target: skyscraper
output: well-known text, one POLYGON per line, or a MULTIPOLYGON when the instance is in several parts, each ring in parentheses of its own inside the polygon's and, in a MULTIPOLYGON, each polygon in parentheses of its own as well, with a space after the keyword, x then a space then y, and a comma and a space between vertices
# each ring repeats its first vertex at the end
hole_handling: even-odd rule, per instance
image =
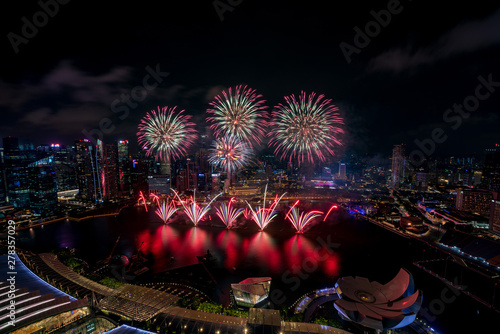
POLYGON ((340 180, 345 180, 347 179, 346 170, 346 164, 344 163, 340 163, 339 166, 339 173, 338 175, 340 180))
POLYGON ((109 143, 107 144, 102 144, 101 163, 101 186, 103 199, 108 200, 114 199, 118 197, 118 174, 117 145, 114 143, 109 143))
POLYGON ((495 234, 499 236, 500 236, 500 202, 499 193, 495 193, 491 204, 490 217, 489 223, 490 231, 495 234))
POLYGON ((52 156, 50 156, 30 164, 28 169, 30 182, 30 208, 34 214, 42 216, 48 216, 54 213, 57 209, 58 204, 56 176, 52 165, 54 161, 52 156))
POLYGON ((131 191, 134 197, 137 197, 140 192, 146 193, 150 191, 148 181, 149 170, 150 160, 144 157, 140 158, 137 157, 136 159, 131 159, 130 163, 131 191))
POLYGON ((483 188, 488 189, 494 191, 500 191, 500 144, 496 144, 494 148, 486 150, 486 154, 484 164, 482 176, 482 184, 483 188))
POLYGON ((405 158, 404 156, 405 152, 405 148, 403 144, 398 145, 394 145, 392 157, 392 171, 391 182, 390 186, 394 189, 398 189, 404 180, 405 164, 405 158))
POLYGON ((129 158, 128 145, 128 140, 120 140, 117 144, 117 149, 118 171, 118 184, 120 195, 126 197, 130 196, 132 190, 131 183, 131 163, 129 158))
POLYGON ((77 189, 75 167, 74 156, 73 158, 74 153, 71 146, 63 146, 59 144, 51 144, 49 150, 50 154, 52 154, 54 158, 53 166, 57 180, 57 191, 64 191, 77 189))
POLYGON ((0 148, 0 206, 3 206, 7 204, 7 195, 5 179, 5 170, 3 148, 0 148))
POLYGON ((416 190, 419 191, 424 191, 424 192, 428 190, 428 174, 422 167, 420 170, 416 171, 415 176, 415 182, 416 190))
MULTIPOLYGON (((100 167, 98 150, 96 148, 87 138, 83 140, 77 140, 75 143, 76 158, 75 169, 77 180, 77 184, 79 191, 78 196, 81 200, 91 202, 102 201, 102 196, 100 178, 100 167)), ((100 140, 98 140, 97 147, 102 146, 100 140)))
POLYGON ((478 214, 484 217, 490 217, 490 210, 493 196, 491 191, 475 189, 465 189, 461 188, 457 190, 456 204, 456 208, 459 210, 466 211, 478 214))
POLYGON ((31 142, 13 137, 7 137, 3 139, 5 170, 5 179, 7 191, 7 196, 9 203, 14 205, 17 208, 29 208, 30 204, 30 188, 29 169, 28 165, 36 160, 34 147, 31 142))

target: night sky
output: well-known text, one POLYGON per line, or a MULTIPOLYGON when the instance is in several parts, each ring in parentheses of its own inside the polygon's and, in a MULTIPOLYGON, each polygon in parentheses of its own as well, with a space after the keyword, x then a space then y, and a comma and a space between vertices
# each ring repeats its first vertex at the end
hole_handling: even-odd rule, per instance
POLYGON ((435 1, 267 1, 247 0, 167 1, 105 2, 72 0, 49 8, 53 17, 39 13, 43 9, 37 1, 9 2, 2 12, 2 55, 0 85, 0 137, 13 136, 32 139, 36 144, 58 142, 67 145, 84 136, 83 130, 99 129, 99 122, 108 118, 112 128, 105 140, 127 139, 136 144, 137 124, 147 111, 166 105, 184 109, 200 124, 204 124, 208 102, 224 88, 242 84, 252 87, 266 100, 270 110, 287 95, 313 91, 323 94, 339 107, 345 120, 344 150, 360 153, 389 155, 394 144, 407 143, 410 152, 415 146, 415 141, 430 138, 432 131, 440 127, 448 138, 436 146, 436 154, 469 154, 481 152, 499 142, 500 108, 500 3, 488 1, 461 2, 444 1, 437 7, 435 1), (145 76, 156 69, 163 73, 157 87, 149 89, 143 101, 127 106, 128 114, 116 110, 126 105, 121 98, 143 84, 145 76), (461 104, 468 100, 474 110, 464 118, 455 112, 445 113, 456 104, 461 104), (479 88, 480 99, 474 98, 480 77, 493 82, 488 88, 479 88), (363 32, 368 24, 369 40, 357 37, 356 26, 363 32), (341 48, 341 43, 351 51, 348 62, 341 48), (385 26, 370 23, 376 13, 385 26), (40 24, 35 33, 28 26, 35 21, 40 24))

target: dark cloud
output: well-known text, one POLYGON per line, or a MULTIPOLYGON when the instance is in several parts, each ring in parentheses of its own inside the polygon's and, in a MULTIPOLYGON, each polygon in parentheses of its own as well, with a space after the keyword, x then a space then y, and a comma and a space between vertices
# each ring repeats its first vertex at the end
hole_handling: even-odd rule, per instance
POLYGON ((78 105, 65 107, 57 110, 53 110, 49 108, 43 108, 28 112, 17 122, 27 132, 29 128, 32 131, 44 131, 48 132, 53 131, 65 135, 74 135, 75 139, 80 137, 83 129, 97 125, 99 120, 109 115, 109 110, 105 107, 101 105, 91 104, 80 104, 78 105))
POLYGON ((500 43, 500 10, 498 10, 485 19, 462 23, 458 25, 446 33, 440 38, 429 46, 417 48, 410 46, 394 48, 384 52, 370 61, 369 66, 369 71, 388 71, 396 73, 413 69, 420 65, 430 64, 462 53, 470 52, 489 47, 500 43))

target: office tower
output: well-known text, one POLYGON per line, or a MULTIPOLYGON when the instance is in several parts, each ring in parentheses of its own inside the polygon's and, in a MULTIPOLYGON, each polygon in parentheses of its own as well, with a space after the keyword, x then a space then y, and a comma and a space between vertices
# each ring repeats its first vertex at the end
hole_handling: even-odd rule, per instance
MULTIPOLYGON (((196 166, 194 161, 188 158, 186 164, 186 169, 187 185, 187 189, 192 190, 194 190, 197 186, 197 177, 196 166)), ((235 173, 233 173, 233 178, 235 178, 235 173)))
POLYGON ((3 206, 7 204, 7 193, 5 179, 5 175, 4 154, 4 149, 0 147, 0 206, 3 206))
MULTIPOLYGON (((148 182, 150 160, 146 158, 141 158, 137 157, 130 161, 130 166, 131 192, 134 198, 138 198, 139 192, 146 193, 150 191, 148 182)), ((163 181, 163 185, 166 182, 170 183, 170 179, 165 181, 163 181)), ((153 189, 152 193, 153 192, 158 192, 153 189)))
POLYGON ((197 152, 195 156, 196 167, 197 171, 197 190, 203 191, 207 191, 208 185, 208 181, 210 174, 210 166, 208 162, 208 149, 204 148, 200 148, 197 152))
POLYGON ((220 173, 213 173, 212 171, 211 176, 211 193, 215 194, 219 192, 220 192, 220 173))
POLYGON ((49 152, 53 157, 53 161, 52 166, 54 169, 57 180, 56 182, 57 186, 57 191, 61 191, 72 190, 78 189, 76 182, 75 163, 72 155, 75 154, 70 146, 65 146, 58 144, 51 143, 49 147, 49 152))
POLYGON ((466 211, 478 214, 485 217, 489 217, 492 200, 493 196, 491 191, 475 189, 467 189, 459 188, 457 191, 456 204, 456 208, 459 210, 466 211))
POLYGON ((494 191, 500 191, 500 145, 496 144, 494 148, 486 150, 486 154, 484 162, 482 177, 482 185, 484 189, 488 189, 494 191))
POLYGON ((3 139, 5 170, 5 178, 8 202, 18 208, 29 208, 30 204, 30 185, 28 165, 36 160, 36 153, 31 142, 13 137, 7 137, 3 139))
POLYGON ((394 189, 398 189, 404 180, 405 174, 405 158, 404 156, 405 152, 405 148, 403 144, 398 145, 394 145, 392 157, 392 168, 391 187, 394 189))
POLYGON ((57 188, 57 180, 53 166, 54 160, 53 156, 50 156, 32 163, 28 166, 28 170, 30 182, 30 210, 36 215, 44 217, 54 214, 58 207, 57 188))
POLYGON ((76 157, 75 168, 78 190, 79 188, 78 198, 84 201, 91 202, 95 202, 102 201, 102 192, 101 192, 99 155, 97 147, 102 146, 102 142, 98 139, 96 147, 87 139, 83 140, 76 140, 75 145, 76 157))
POLYGON ((187 170, 185 169, 180 169, 177 174, 176 177, 176 182, 175 182, 177 190, 180 192, 184 192, 184 191, 188 190, 188 181, 187 170))
POLYGON ((424 191, 424 192, 428 190, 428 173, 426 172, 423 169, 418 171, 415 174, 415 180, 416 190, 419 191, 424 191))
POLYGON ((104 200, 109 200, 114 199, 118 197, 118 191, 119 187, 118 182, 118 174, 117 145, 114 143, 110 143, 106 144, 103 144, 102 148, 101 161, 101 183, 102 195, 104 200))
POLYGON ((321 178, 324 180, 332 180, 331 169, 328 167, 323 167, 321 173, 321 178))
POLYGON ((489 226, 491 232, 499 236, 500 236, 500 198, 499 193, 494 193, 494 198, 491 203, 489 226))
POLYGON ((128 144, 129 144, 128 140, 121 140, 117 142, 117 146, 118 174, 118 184, 120 196, 126 197, 130 196, 133 192, 131 180, 131 167, 132 165, 130 160, 129 153, 128 144))
POLYGON ((161 195, 163 194, 166 195, 170 194, 170 175, 162 175, 158 174, 156 175, 151 175, 147 176, 147 181, 149 192, 161 195))
POLYGON ((480 185, 482 181, 482 171, 475 170, 473 176, 473 186, 476 187, 480 185))
POLYGON ((339 179, 344 180, 348 179, 347 178, 346 171, 346 164, 344 163, 340 163, 339 166, 339 174, 338 172, 339 179))

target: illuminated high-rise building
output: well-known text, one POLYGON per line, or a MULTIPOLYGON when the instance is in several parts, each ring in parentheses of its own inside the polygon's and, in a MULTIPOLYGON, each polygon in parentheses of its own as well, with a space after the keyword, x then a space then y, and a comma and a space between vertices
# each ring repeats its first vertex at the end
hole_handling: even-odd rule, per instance
POLYGON ((490 217, 490 211, 493 195, 491 191, 475 189, 467 189, 461 188, 457 190, 456 204, 456 208, 459 210, 471 212, 486 217, 490 217))
POLYGON ((36 215, 43 216, 43 217, 52 215, 56 211, 58 206, 57 189, 57 180, 53 166, 54 162, 54 156, 49 156, 33 163, 28 166, 28 170, 30 182, 30 210, 36 215))
POLYGON ((132 190, 131 177, 131 162, 129 157, 128 140, 119 140, 117 144, 117 157, 118 179, 118 185, 119 191, 121 196, 127 197, 131 195, 132 190))
POLYGON ((87 139, 75 141, 75 145, 76 157, 75 168, 78 190, 79 188, 78 198, 84 201, 93 202, 102 201, 102 194, 100 178, 100 164, 99 151, 97 148, 102 146, 102 143, 99 139, 96 147, 87 139))
POLYGON ((187 187, 187 189, 192 190, 194 190, 197 186, 197 178, 198 174, 196 171, 196 166, 194 161, 188 158, 186 164, 187 187))
POLYGON ((3 138, 4 156, 5 168, 5 179, 7 192, 6 197, 9 203, 13 205, 17 208, 29 208, 30 204, 30 186, 29 169, 28 165, 36 160, 35 148, 31 142, 13 137, 3 138))
POLYGON ((392 157, 392 171, 391 182, 390 186, 394 189, 398 189, 404 180, 405 175, 405 148, 403 144, 398 145, 394 145, 392 157))
POLYGON ((415 185, 417 190, 420 191, 424 191, 424 192, 428 190, 428 173, 422 169, 415 172, 415 185))
MULTIPOLYGON (((130 161, 130 170, 131 188, 131 192, 132 196, 136 198, 138 196, 139 192, 146 193, 150 191, 156 192, 153 188, 152 191, 149 187, 149 179, 148 179, 150 164, 150 159, 136 157, 130 161)), ((170 182, 170 180, 167 181, 170 182)))
POLYGON ((53 143, 49 145, 48 151, 54 158, 52 166, 54 169, 57 180, 57 190, 62 191, 73 190, 78 189, 76 182, 76 178, 74 156, 74 152, 70 146, 64 146, 57 143, 53 143))
POLYGON ((3 148, 0 148, 0 206, 3 206, 7 204, 7 195, 5 179, 5 168, 4 159, 3 148))
POLYGON ((493 199, 491 203, 490 215, 489 224, 490 231, 498 236, 500 236, 500 198, 499 193, 494 193, 493 199))
POLYGON ((482 184, 483 188, 488 189, 494 191, 500 191, 500 144, 496 144, 494 148, 486 150, 486 154, 484 162, 482 177, 482 184))
POLYGON ((340 163, 339 166, 339 173, 338 175, 340 180, 345 180, 347 179, 346 168, 346 164, 344 163, 340 163))
POLYGON ((103 147, 101 157, 101 175, 100 179, 103 199, 108 200, 114 199, 118 197, 118 174, 117 145, 114 143, 103 144, 103 147))

